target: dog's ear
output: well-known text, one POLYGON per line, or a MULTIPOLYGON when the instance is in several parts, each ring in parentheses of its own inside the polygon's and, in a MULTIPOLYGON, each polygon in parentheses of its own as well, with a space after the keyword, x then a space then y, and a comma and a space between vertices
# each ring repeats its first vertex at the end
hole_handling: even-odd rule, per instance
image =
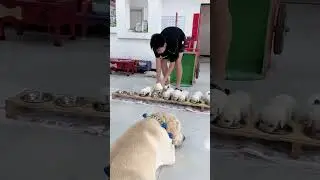
POLYGON ((110 178, 110 165, 109 165, 105 167, 104 170, 104 171, 108 178, 109 176, 110 178))
POLYGON ((320 100, 319 99, 315 99, 313 103, 315 105, 320 105, 320 100))
POLYGON ((230 95, 230 90, 228 89, 224 89, 224 91, 226 95, 230 95))

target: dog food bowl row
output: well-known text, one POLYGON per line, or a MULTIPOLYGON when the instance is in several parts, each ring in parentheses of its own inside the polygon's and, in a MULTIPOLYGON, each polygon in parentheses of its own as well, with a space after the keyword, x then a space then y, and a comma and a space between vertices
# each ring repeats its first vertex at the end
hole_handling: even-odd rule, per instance
POLYGON ((109 110, 109 105, 106 103, 101 102, 97 101, 93 102, 84 97, 63 95, 56 96, 51 93, 47 93, 38 91, 30 91, 23 92, 20 98, 23 102, 30 103, 43 103, 52 102, 57 106, 66 108, 71 107, 81 107, 90 104, 94 110, 101 112, 108 112, 109 110))
MULTIPOLYGON (((276 135, 287 135, 293 133, 294 131, 293 127, 289 125, 285 125, 284 127, 271 127, 271 125, 263 123, 262 121, 259 121, 254 124, 254 128, 264 133, 276 135)), ((211 122, 211 126, 212 125, 219 128, 230 129, 230 130, 234 129, 238 129, 245 128, 249 125, 243 120, 239 121, 239 123, 235 124, 236 123, 222 122, 218 117, 213 121, 211 122)), ((305 126, 302 130, 303 134, 308 137, 314 139, 320 140, 320 133, 319 131, 311 130, 313 128, 305 128, 305 126)))

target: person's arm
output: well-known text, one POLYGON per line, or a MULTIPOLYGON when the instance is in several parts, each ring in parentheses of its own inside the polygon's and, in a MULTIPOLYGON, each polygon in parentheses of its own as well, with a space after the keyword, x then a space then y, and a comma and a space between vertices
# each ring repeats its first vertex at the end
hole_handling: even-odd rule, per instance
POLYGON ((157 57, 156 60, 156 77, 157 83, 161 81, 161 57, 157 57))
POLYGON ((169 67, 167 72, 164 76, 164 80, 167 80, 172 72, 175 66, 175 62, 170 62, 169 67))
POLYGON ((173 70, 175 66, 175 62, 177 61, 181 62, 183 54, 184 53, 179 53, 179 55, 176 61, 172 62, 171 61, 167 72, 164 76, 164 80, 168 79, 173 70))

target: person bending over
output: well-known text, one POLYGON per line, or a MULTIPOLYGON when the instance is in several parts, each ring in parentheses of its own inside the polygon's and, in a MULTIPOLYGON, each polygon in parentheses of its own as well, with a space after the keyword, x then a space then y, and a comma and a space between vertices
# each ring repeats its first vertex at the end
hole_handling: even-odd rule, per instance
POLYGON ((175 67, 176 69, 176 89, 182 90, 180 86, 183 71, 182 68, 182 58, 184 50, 184 43, 186 38, 184 32, 180 28, 176 27, 167 27, 159 34, 153 34, 151 38, 150 44, 151 48, 154 52, 156 59, 157 83, 161 83, 162 86, 168 85, 170 84, 169 77, 175 67), (161 79, 161 72, 163 75, 163 79, 161 79), (167 65, 169 61, 169 66, 167 65))

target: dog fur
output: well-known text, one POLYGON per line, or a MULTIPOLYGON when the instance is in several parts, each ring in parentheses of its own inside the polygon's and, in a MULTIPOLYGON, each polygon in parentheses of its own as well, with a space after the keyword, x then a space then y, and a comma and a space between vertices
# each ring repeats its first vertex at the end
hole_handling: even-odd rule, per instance
POLYGON ((238 91, 228 96, 227 97, 227 101, 224 105, 222 109, 221 116, 221 120, 225 122, 229 122, 225 125, 231 126, 234 122, 238 123, 241 119, 245 119, 251 115, 252 111, 252 101, 250 96, 247 92, 238 91))
POLYGON ((149 118, 139 121, 131 127, 119 138, 112 144, 110 156, 110 179, 115 180, 156 180, 156 172, 159 167, 165 165, 173 165, 175 162, 175 147, 181 146, 185 138, 181 131, 181 125, 179 120, 171 114, 163 113, 157 113, 149 118), (162 120, 165 119, 166 129, 161 126, 162 120), (171 133, 172 139, 169 137, 168 133, 171 133))
POLYGON ((312 127, 316 129, 315 130, 319 131, 320 129, 320 98, 320 94, 315 94, 311 96, 308 101, 308 107, 307 120, 306 124, 307 122, 308 127, 312 127))
POLYGON ((293 97, 286 94, 281 94, 271 99, 271 101, 265 106, 264 106, 261 112, 258 116, 258 121, 260 121, 264 122, 262 126, 259 128, 262 128, 270 132, 275 131, 278 127, 282 128, 286 125, 290 124, 290 121, 294 119, 295 115, 296 107, 296 101, 293 97))
MULTIPOLYGON (((228 98, 228 95, 224 92, 220 90, 216 89, 212 89, 212 96, 210 93, 211 103, 211 114, 215 117, 221 116, 220 115, 224 107, 227 102, 228 98)), ((212 119, 215 120, 215 118, 212 119)))

